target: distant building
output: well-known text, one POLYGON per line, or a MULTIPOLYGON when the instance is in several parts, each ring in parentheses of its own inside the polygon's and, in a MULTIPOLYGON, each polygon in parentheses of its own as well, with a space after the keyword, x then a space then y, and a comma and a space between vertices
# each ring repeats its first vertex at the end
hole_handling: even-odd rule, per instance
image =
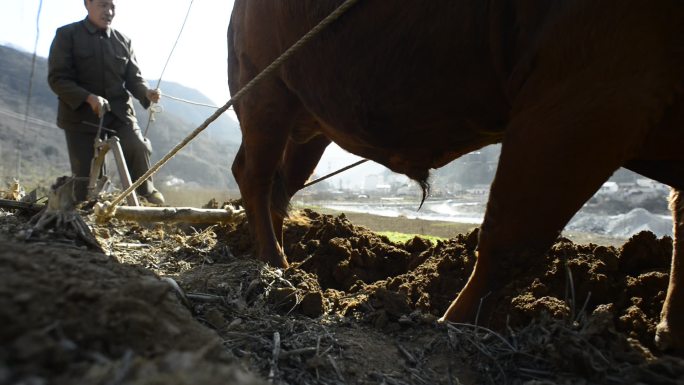
POLYGON ((460 193, 464 190, 464 186, 462 184, 458 183, 452 183, 449 191, 451 193, 460 193))
POLYGON ((395 194, 398 195, 410 196, 415 194, 418 190, 417 186, 413 184, 405 184, 396 188, 395 194))
POLYGON ((378 184, 375 186, 375 190, 380 193, 383 194, 389 194, 391 191, 392 186, 389 184, 381 183, 383 184, 378 184))
POLYGON ((467 193, 473 195, 489 195, 490 185, 482 184, 477 184, 473 186, 473 187, 466 190, 467 193))
POLYGON ((376 174, 371 174, 373 175, 369 175, 365 176, 364 180, 363 189, 366 192, 371 192, 376 190, 376 186, 378 185, 380 181, 380 177, 376 174))

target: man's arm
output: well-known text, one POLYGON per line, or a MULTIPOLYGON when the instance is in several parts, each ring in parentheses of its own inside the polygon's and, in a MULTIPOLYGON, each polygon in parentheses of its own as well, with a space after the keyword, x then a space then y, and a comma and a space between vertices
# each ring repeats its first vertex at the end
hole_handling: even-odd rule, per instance
POLYGON ((48 82, 50 87, 56 95, 70 107, 75 110, 88 99, 90 92, 78 85, 76 72, 73 61, 73 44, 69 31, 64 28, 59 28, 51 45, 48 61, 48 82))

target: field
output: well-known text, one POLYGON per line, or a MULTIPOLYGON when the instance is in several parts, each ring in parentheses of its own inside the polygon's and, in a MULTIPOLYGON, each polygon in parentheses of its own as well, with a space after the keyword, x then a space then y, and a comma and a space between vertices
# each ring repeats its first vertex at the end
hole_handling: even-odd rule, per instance
POLYGON ((326 213, 303 209, 287 222, 284 245, 293 267, 280 271, 251 259, 253 244, 244 223, 199 227, 111 222, 99 224, 86 217, 102 250, 87 248, 67 232, 33 232, 26 214, 1 212, 0 222, 0 384, 410 384, 681 384, 684 379, 684 360, 655 350, 652 341, 666 286, 672 240, 641 232, 618 247, 560 239, 536 267, 515 279, 497 305, 494 318, 481 321, 488 326, 440 324, 435 321, 467 279, 475 259, 476 229, 447 227, 447 240, 432 242, 418 236, 399 244, 370 230, 421 233, 448 226, 444 224, 326 213))
MULTIPOLYGON (((387 217, 363 213, 349 212, 343 214, 353 223, 358 226, 363 226, 376 232, 392 232, 407 235, 413 234, 428 238, 433 237, 448 239, 453 237, 458 234, 462 234, 467 233, 475 229, 477 225, 469 223, 463 223, 440 221, 431 221, 419 219, 398 218, 394 217, 387 217)), ((598 245, 618 247, 625 243, 626 239, 618 238, 597 234, 578 232, 565 232, 563 236, 576 243, 593 243, 598 245)), ((343 213, 315 206, 314 210, 323 214, 338 215, 343 213)))

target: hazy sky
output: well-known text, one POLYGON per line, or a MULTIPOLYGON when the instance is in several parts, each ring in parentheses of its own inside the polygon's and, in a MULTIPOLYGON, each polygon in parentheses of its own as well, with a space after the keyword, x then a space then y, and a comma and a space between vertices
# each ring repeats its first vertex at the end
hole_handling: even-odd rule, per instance
MULTIPOLYGON (((218 105, 223 105, 230 97, 227 84, 227 60, 226 33, 233 4, 233 0, 194 0, 187 22, 163 76, 161 87, 164 92, 164 81, 173 81, 198 90, 210 98, 218 105)), ((117 11, 112 26, 131 38, 144 78, 155 80, 151 86, 155 86, 178 35, 191 0, 116 0, 117 11)), ((0 44, 9 44, 32 53, 36 37, 36 22, 40 0, 0 0, 0 44)), ((37 54, 46 58, 56 29, 61 26, 84 18, 87 14, 82 0, 43 0, 39 21, 37 54)), ((320 163, 316 173, 323 174, 351 163, 360 158, 347 153, 336 146, 330 146, 320 163)), ((365 174, 381 172, 384 168, 374 163, 369 162, 330 180, 336 185, 343 179, 345 185, 362 185, 365 174)))
MULTIPOLYGON (((194 0, 188 20, 163 76, 161 90, 165 81, 173 81, 199 90, 218 104, 224 104, 229 98, 227 83, 226 52, 226 33, 233 1, 227 0, 194 0)), ((155 80, 154 86, 170 53, 190 4, 190 0, 116 0, 117 12, 112 26, 131 38, 144 78, 155 80)), ((36 36, 36 22, 40 0, 0 0, 0 44, 9 43, 32 53, 36 36)), ((82 0, 43 0, 40 17, 37 54, 46 58, 57 27, 83 19, 87 13, 82 0)))

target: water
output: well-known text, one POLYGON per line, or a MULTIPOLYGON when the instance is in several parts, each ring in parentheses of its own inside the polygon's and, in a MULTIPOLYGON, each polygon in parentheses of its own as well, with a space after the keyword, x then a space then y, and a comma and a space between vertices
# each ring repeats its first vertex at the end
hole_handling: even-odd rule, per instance
POLYGON ((478 224, 482 222, 484 214, 484 204, 480 202, 461 202, 453 200, 430 200, 425 202, 419 211, 420 201, 415 201, 401 200, 388 198, 380 201, 368 202, 337 202, 323 203, 322 206, 334 210, 344 212, 356 212, 388 217, 403 217, 411 219, 418 219, 478 224))
MULTIPOLYGON (((470 199, 432 199, 425 201, 422 208, 418 210, 420 204, 419 200, 411 200, 400 198, 388 198, 372 201, 341 201, 321 202, 317 204, 326 208, 342 212, 356 212, 388 217, 402 217, 412 219, 418 219, 464 223, 478 224, 482 222, 486 205, 485 199, 481 197, 470 199)), ((628 212, 612 215, 602 215, 580 210, 570 221, 565 230, 584 233, 598 234, 620 238, 627 238, 636 233, 646 230, 654 233, 659 237, 666 236, 672 236, 672 216, 655 214, 641 208, 635 208, 628 212)))

